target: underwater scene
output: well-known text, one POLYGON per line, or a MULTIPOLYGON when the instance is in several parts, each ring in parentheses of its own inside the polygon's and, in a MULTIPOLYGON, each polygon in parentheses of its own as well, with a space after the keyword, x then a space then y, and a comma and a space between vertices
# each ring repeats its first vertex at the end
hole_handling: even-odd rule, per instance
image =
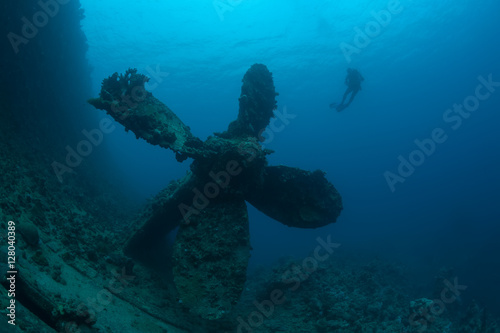
POLYGON ((459 0, 135 0, 4 0, 0 5, 1 26, 0 155, 0 332, 130 333, 500 333, 500 1, 459 0))

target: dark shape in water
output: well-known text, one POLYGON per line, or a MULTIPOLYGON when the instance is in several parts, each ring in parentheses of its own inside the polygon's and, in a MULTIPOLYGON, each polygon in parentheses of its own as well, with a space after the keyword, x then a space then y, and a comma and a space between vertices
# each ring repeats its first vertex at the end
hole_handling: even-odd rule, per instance
POLYGON ((175 151, 178 162, 190 157, 194 159, 190 172, 183 179, 172 183, 158 195, 154 204, 142 213, 142 218, 124 248, 126 254, 136 258, 140 256, 141 249, 180 225, 174 246, 174 281, 182 300, 192 311, 207 319, 217 319, 229 312, 240 296, 246 279, 246 269, 250 255, 249 227, 245 200, 267 215, 289 226, 304 228, 316 228, 335 222, 342 209, 341 197, 332 184, 328 182, 321 171, 310 172, 285 166, 267 166, 266 155, 273 152, 261 147, 258 138, 260 133, 269 123, 277 104, 275 99, 276 95, 272 75, 264 64, 254 64, 246 73, 243 80, 238 118, 229 125, 228 130, 210 137, 204 142, 192 135, 188 127, 166 106, 144 89, 144 84, 149 79, 132 68, 123 75, 114 74, 103 81, 100 98, 88 100, 95 107, 104 110, 129 130, 148 142, 175 151))

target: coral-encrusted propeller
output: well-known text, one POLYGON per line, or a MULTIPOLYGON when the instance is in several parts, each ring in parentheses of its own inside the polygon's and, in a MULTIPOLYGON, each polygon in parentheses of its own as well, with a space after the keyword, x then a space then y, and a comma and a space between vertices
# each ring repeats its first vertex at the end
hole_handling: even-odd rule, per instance
POLYGON ((301 228, 316 228, 335 222, 342 209, 341 197, 332 184, 328 182, 321 171, 310 172, 285 166, 267 166, 266 155, 272 152, 261 147, 258 138, 260 133, 268 125, 276 107, 276 95, 272 75, 264 64, 255 64, 245 73, 239 104, 238 118, 230 124, 227 131, 211 136, 204 142, 192 135, 190 131, 170 109, 145 90, 144 85, 148 78, 131 68, 123 75, 114 74, 103 81, 99 98, 88 100, 95 108, 103 109, 117 121, 149 143, 173 150, 179 162, 189 157, 194 159, 189 173, 182 179, 169 184, 144 211, 124 249, 126 254, 138 259, 143 256, 148 245, 162 242, 167 233, 180 226, 174 245, 173 258, 173 272, 175 285, 183 302, 194 312, 207 319, 217 319, 228 313, 240 297, 246 278, 246 270, 250 254, 248 218, 245 201, 249 202, 262 212, 286 225, 301 228))

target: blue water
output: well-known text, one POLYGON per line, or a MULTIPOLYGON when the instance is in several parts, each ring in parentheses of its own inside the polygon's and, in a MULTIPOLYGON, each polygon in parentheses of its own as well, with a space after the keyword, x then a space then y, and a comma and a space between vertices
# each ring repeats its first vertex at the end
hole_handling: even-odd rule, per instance
MULTIPOLYGON (((343 196, 344 209, 337 223, 317 230, 292 229, 272 220, 249 206, 252 252, 251 266, 270 263, 284 255, 307 255, 316 245, 316 237, 329 235, 346 249, 377 254, 406 262, 430 280, 441 266, 455 266, 461 281, 486 302, 489 294, 499 294, 500 262, 498 258, 500 229, 500 177, 498 171, 500 159, 500 86, 479 89, 484 98, 460 124, 443 118, 449 109, 476 94, 480 76, 500 83, 499 1, 378 1, 355 0, 321 1, 279 0, 215 1, 107 1, 81 0, 86 16, 82 26, 89 42, 88 60, 93 68, 94 96, 98 95, 101 79, 134 66, 147 75, 159 70, 148 86, 154 95, 170 107, 197 136, 204 139, 215 131, 223 131, 237 115, 241 80, 246 70, 254 63, 264 63, 273 74, 278 95, 278 111, 296 116, 265 145, 276 152, 268 158, 272 165, 284 164, 309 170, 322 169, 343 196), (435 144, 432 154, 425 157, 403 183, 388 184, 385 172, 398 173, 399 155, 408 160, 417 147, 414 140, 428 140, 436 128, 447 141, 435 144), (327 107, 333 102, 339 102, 345 90, 344 79, 348 67, 357 68, 364 77, 363 88, 350 107, 340 113, 327 107), (358 32, 368 29, 368 35, 351 55, 342 51, 347 44, 356 47, 358 32)), ((172 152, 152 146, 117 125, 117 130, 104 138, 112 159, 120 168, 121 176, 140 199, 152 196, 174 179, 182 177, 189 168, 189 160, 178 164, 172 152)), ((99 110, 95 117, 106 117, 99 110)))

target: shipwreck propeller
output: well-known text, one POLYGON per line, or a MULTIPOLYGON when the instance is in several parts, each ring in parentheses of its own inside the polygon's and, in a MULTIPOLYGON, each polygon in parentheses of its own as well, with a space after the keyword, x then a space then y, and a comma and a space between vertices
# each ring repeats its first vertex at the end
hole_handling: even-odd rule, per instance
POLYGON ((124 75, 114 74, 103 81, 99 98, 88 100, 96 108, 104 110, 118 122, 149 143, 173 150, 179 162, 192 157, 191 170, 184 178, 169 184, 143 212, 124 248, 125 254, 138 258, 146 245, 161 241, 167 233, 179 226, 173 250, 173 268, 174 282, 184 304, 194 312, 207 319, 218 319, 231 310, 240 297, 246 278, 246 270, 251 250, 246 201, 267 215, 286 225, 301 228, 316 228, 335 222, 342 209, 341 196, 320 170, 312 172, 284 166, 268 166, 266 156, 273 151, 261 148, 259 136, 269 123, 277 106, 275 89, 272 75, 264 64, 254 64, 243 77, 238 116, 223 133, 216 133, 205 141, 196 138, 173 112, 143 87, 149 78, 130 68, 124 75))

